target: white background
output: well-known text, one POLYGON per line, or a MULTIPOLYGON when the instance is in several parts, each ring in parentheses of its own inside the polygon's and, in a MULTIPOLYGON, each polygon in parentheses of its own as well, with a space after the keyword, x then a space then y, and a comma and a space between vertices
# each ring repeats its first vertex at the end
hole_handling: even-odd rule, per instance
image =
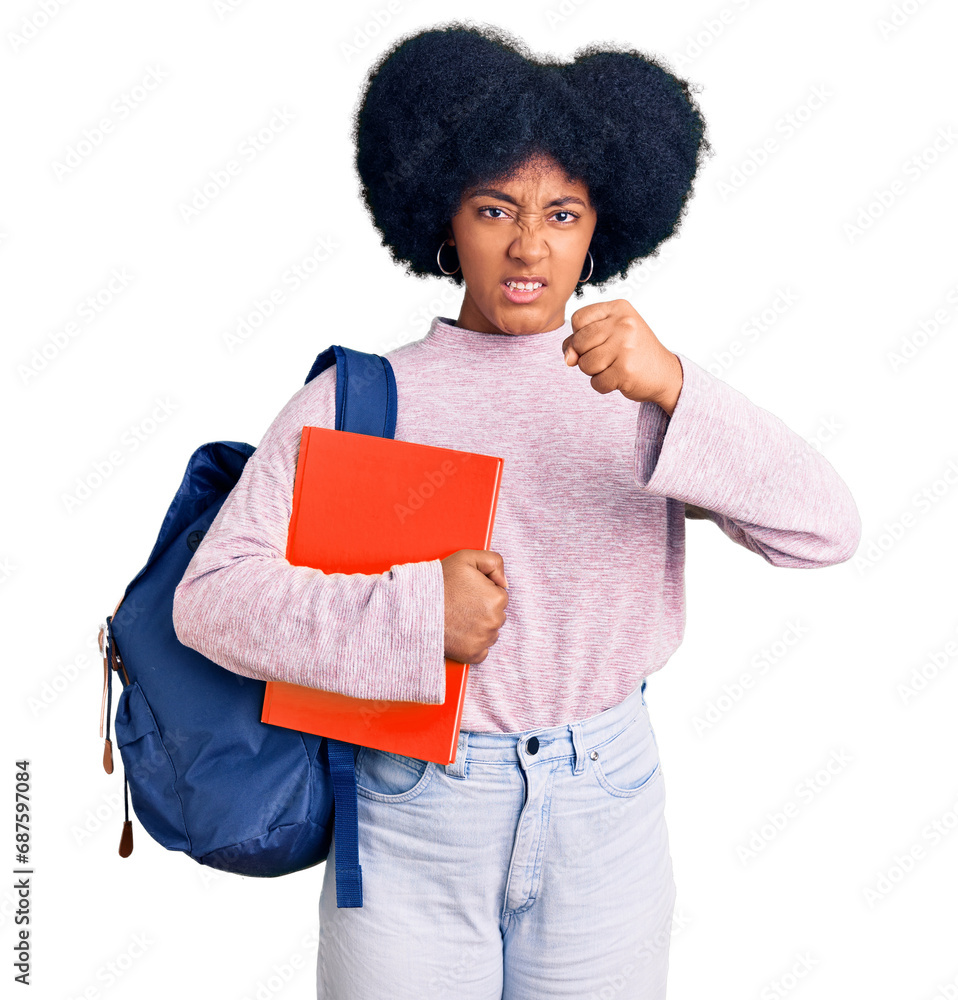
MULTIPOLYGON (((925 998, 958 996, 958 739, 954 725, 958 683, 954 568, 958 450, 955 442, 956 182, 958 119, 954 49, 958 10, 943 0, 898 2, 526 3, 458 4, 455 13, 519 33, 535 51, 570 58, 581 44, 606 39, 658 55, 696 85, 715 152, 700 175, 680 233, 630 279, 573 305, 627 296, 664 343, 710 369, 822 448, 858 500, 865 531, 856 559, 819 570, 777 570, 703 521, 688 523, 686 641, 646 690, 667 777, 667 815, 678 896, 671 952, 669 997, 925 998), (750 341, 745 327, 765 310, 764 332, 750 341), (781 830, 767 824, 791 802, 795 807, 781 830), (769 139, 775 147, 760 165, 753 153, 769 139), (735 700, 744 673, 755 683, 735 700)), ((101 676, 94 635, 146 558, 190 454, 204 440, 256 441, 329 343, 383 353, 424 334, 433 315, 457 316, 461 295, 438 279, 414 280, 391 262, 361 205, 348 136, 353 108, 369 64, 399 37, 452 16, 441 2, 306 3, 110 2, 4 4, 0 19, 2 387, 5 464, 0 576, 7 642, 2 763, 12 813, 15 759, 30 757, 33 780, 33 994, 43 998, 312 998, 321 867, 274 881, 219 874, 152 842, 136 821, 133 857, 119 859, 123 772, 103 773, 98 725, 101 676), (223 337, 325 239, 336 249, 255 334, 230 351, 223 337), (249 135, 267 127, 278 108, 293 118, 191 222, 181 210, 249 135), (60 177, 55 167, 105 115, 115 127, 60 177), (80 504, 65 501, 116 450, 122 459, 80 504), (127 443, 162 400, 168 411, 133 451, 127 443), (107 302, 89 323, 78 310, 98 292, 107 302), (107 291, 113 270, 130 276, 117 295, 107 291), (121 119, 113 102, 127 94, 134 108, 121 119), (149 91, 135 88, 154 72, 163 79, 149 91)), ((12 982, 13 890, 0 887, 4 979, 12 982)), ((14 869, 11 821, 0 863, 14 869)))

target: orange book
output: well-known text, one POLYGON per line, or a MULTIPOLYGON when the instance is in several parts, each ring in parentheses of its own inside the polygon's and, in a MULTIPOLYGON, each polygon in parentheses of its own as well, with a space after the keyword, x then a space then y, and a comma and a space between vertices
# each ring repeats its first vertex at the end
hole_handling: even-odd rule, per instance
MULTIPOLYGON (((296 474, 286 556, 291 564, 309 566, 330 573, 382 574, 395 564, 441 559, 463 548, 486 549, 490 547, 503 463, 502 458, 371 435, 308 426, 303 428, 296 474)), ((440 763, 451 763, 455 758, 469 666, 446 659, 446 702, 439 704, 351 698, 338 693, 276 681, 267 681, 262 722, 440 763)))

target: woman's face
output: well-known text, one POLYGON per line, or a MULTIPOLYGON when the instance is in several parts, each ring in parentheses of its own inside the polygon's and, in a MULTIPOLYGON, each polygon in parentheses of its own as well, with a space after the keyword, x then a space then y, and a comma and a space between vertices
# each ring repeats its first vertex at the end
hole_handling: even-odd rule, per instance
POLYGON ((450 244, 456 246, 466 289, 457 324, 463 328, 488 333, 531 334, 555 330, 565 322, 565 306, 582 275, 597 218, 584 183, 567 181, 563 169, 552 158, 526 162, 519 172, 486 186, 465 190, 459 211, 452 218, 450 244), (532 293, 512 292, 506 282, 541 282, 544 287, 532 293))

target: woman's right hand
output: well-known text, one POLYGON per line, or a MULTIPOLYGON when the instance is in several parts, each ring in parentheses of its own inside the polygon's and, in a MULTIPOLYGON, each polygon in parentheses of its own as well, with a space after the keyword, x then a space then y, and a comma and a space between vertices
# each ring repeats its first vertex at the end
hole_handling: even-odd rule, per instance
POLYGON ((487 550, 462 549, 441 560, 444 584, 445 618, 445 656, 456 662, 473 665, 480 663, 486 658, 489 649, 498 639, 498 630, 506 620, 505 609, 508 603, 507 584, 501 554, 487 550))

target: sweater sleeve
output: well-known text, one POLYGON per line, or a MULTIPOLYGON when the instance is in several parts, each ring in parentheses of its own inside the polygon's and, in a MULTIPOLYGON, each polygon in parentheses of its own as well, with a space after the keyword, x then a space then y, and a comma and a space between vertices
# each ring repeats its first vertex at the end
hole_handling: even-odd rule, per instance
POLYGON ((297 392, 273 421, 195 552, 174 594, 173 623, 179 640, 225 668, 253 679, 284 681, 362 698, 441 703, 445 698, 444 589, 440 560, 397 564, 381 574, 326 574, 317 569, 289 564, 285 555, 302 426, 335 427, 336 371, 330 367, 297 392))
POLYGON ((826 566, 844 562, 853 556, 861 539, 862 521, 849 489, 825 457, 771 412, 752 403, 745 395, 679 353, 684 382, 671 417, 655 403, 641 403, 637 423, 635 470, 637 484, 653 494, 675 498, 701 510, 732 540, 764 557, 771 565, 804 568, 826 566))

